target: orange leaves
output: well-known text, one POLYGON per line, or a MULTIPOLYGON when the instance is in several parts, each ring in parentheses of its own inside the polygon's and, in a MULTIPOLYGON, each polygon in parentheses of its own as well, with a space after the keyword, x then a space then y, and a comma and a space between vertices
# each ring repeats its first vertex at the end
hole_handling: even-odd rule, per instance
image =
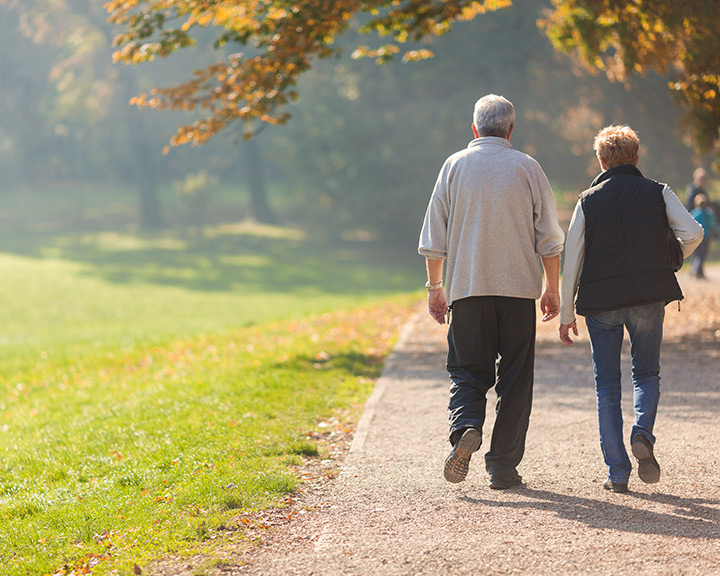
POLYGON ((473 20, 476 16, 484 14, 488 12, 509 8, 512 4, 512 0, 487 0, 483 1, 476 1, 462 7, 458 20, 464 21, 473 20))
MULTIPOLYGON (((95 573, 95 568, 104 563, 112 563, 114 559, 114 555, 119 547, 127 547, 122 535, 112 531, 104 531, 100 534, 95 534, 93 538, 97 544, 101 544, 104 551, 86 553, 79 558, 72 564, 68 564, 53 572, 50 576, 73 576, 90 575, 95 573)), ((142 571, 138 572, 136 569, 136 574, 141 574, 142 571)), ((45 540, 41 538, 41 543, 45 540)))
POLYGON ((426 49, 422 49, 420 50, 413 50, 406 52, 403 56, 403 62, 415 62, 431 58, 435 55, 430 50, 426 49))
POLYGON ((366 46, 360 46, 353 52, 352 57, 355 59, 366 57, 370 57, 375 58, 378 64, 385 64, 391 60, 400 50, 396 45, 388 44, 376 49, 371 49, 366 46))
POLYGON ((143 0, 113 0, 106 2, 105 7, 111 15, 110 22, 117 22, 132 10, 138 6, 143 0))
MULTIPOLYGON (((400 52, 398 43, 445 34, 455 20, 469 20, 480 14, 509 6, 512 0, 447 0, 443 2, 410 0, 298 0, 293 4, 276 5, 265 0, 110 0, 105 5, 111 21, 127 29, 115 38, 115 60, 131 64, 147 62, 192 45, 191 32, 198 27, 217 29, 216 48, 232 42, 255 47, 259 51, 252 59, 236 55, 194 73, 191 80, 173 87, 153 90, 150 95, 140 95, 131 102, 140 107, 189 111, 200 110, 203 116, 193 124, 181 126, 171 141, 172 146, 188 143, 200 145, 238 119, 244 123, 246 137, 250 136, 258 123, 283 124, 290 118, 284 107, 298 97, 294 88, 300 75, 308 69, 313 58, 328 58, 339 53, 333 45, 337 36, 346 31, 357 14, 367 11, 375 15, 362 30, 393 37, 393 42, 374 50, 362 48, 355 52, 354 57, 371 56, 383 64, 400 52), (171 21, 176 28, 167 27, 171 21)), ((433 57, 428 49, 408 49, 403 57, 407 63, 433 57)))
POLYGON ((110 452, 110 456, 117 462, 122 461, 124 458, 123 454, 116 450, 111 450, 110 452))
MULTIPOLYGON (((289 14, 288 11, 283 8, 271 7, 268 9, 267 18, 270 20, 280 20, 288 17, 289 14)), ((308 22, 311 23, 312 21, 308 22)))
POLYGON ((112 558, 111 554, 107 553, 88 553, 82 557, 71 566, 67 565, 60 569, 54 572, 51 576, 74 576, 89 575, 93 574, 95 567, 99 564, 112 558))
POLYGON ((392 35, 395 41, 403 43, 409 39, 420 40, 444 34, 449 31, 455 21, 470 20, 481 14, 508 7, 512 4, 512 0, 451 0, 439 3, 428 1, 406 0, 388 1, 374 3, 377 8, 390 8, 383 14, 378 11, 378 16, 371 19, 360 31, 373 31, 382 36, 392 35))
POLYGON ((687 118, 701 152, 719 146, 720 112, 720 86, 715 75, 720 68, 720 20, 714 16, 716 9, 714 0, 691 0, 681 3, 658 0, 626 0, 611 3, 601 0, 553 0, 555 10, 541 24, 558 50, 572 53, 591 70, 603 70, 611 80, 623 80, 633 73, 644 74, 650 69, 671 77, 670 88, 676 92, 688 111, 687 118))

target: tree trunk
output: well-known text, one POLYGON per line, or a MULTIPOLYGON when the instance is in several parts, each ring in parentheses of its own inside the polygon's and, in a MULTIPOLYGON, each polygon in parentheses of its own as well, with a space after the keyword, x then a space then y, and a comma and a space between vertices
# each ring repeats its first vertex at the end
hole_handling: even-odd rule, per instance
POLYGON ((154 139, 150 137, 143 115, 150 113, 127 104, 132 96, 138 93, 136 74, 136 70, 127 70, 122 67, 120 75, 122 81, 128 130, 128 144, 132 150, 129 155, 130 163, 130 169, 134 174, 134 179, 138 187, 139 197, 139 223, 142 230, 154 230, 164 226, 157 189, 156 166, 162 152, 159 146, 155 149, 154 139))
POLYGON ((257 222, 272 224, 277 223, 277 219, 270 207, 267 197, 267 189, 264 174, 264 165, 262 156, 256 136, 248 140, 243 141, 242 148, 242 152, 250 195, 252 211, 254 217, 257 222))
POLYGON ((146 150, 147 154, 142 158, 140 153, 143 148, 149 148, 149 146, 143 146, 136 142, 134 147, 137 152, 137 157, 140 218, 140 225, 143 230, 152 230, 162 228, 163 222, 157 190, 154 161, 150 150, 146 150))

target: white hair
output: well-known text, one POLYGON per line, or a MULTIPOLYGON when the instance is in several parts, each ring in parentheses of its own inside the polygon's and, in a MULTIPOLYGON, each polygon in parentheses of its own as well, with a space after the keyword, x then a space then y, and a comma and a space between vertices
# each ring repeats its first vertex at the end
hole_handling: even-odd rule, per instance
POLYGON ((511 102, 502 96, 490 94, 479 99, 475 105, 473 117, 473 123, 480 137, 489 136, 493 136, 507 138, 514 123, 515 115, 515 111, 511 102))

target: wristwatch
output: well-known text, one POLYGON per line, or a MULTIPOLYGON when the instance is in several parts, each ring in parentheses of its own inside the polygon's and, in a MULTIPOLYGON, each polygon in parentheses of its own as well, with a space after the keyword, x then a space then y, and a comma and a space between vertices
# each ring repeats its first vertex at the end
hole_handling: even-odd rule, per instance
POLYGON ((432 284, 431 285, 429 281, 427 282, 426 282, 425 286, 428 292, 432 291, 437 290, 443 287, 443 285, 442 281, 436 284, 432 284))

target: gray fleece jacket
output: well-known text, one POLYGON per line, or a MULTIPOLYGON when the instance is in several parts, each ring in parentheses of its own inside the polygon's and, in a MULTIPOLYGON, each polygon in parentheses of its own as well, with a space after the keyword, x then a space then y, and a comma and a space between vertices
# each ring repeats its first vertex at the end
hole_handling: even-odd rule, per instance
POLYGON ((450 156, 441 169, 428 206, 419 242, 418 252, 429 259, 446 259, 445 283, 448 304, 465 297, 490 295, 534 299, 540 298, 542 291, 542 269, 540 257, 551 257, 562 253, 564 234, 558 223, 555 200, 548 180, 539 164, 531 157, 513 148, 507 139, 496 137, 482 137, 471 141, 467 148, 450 156))

